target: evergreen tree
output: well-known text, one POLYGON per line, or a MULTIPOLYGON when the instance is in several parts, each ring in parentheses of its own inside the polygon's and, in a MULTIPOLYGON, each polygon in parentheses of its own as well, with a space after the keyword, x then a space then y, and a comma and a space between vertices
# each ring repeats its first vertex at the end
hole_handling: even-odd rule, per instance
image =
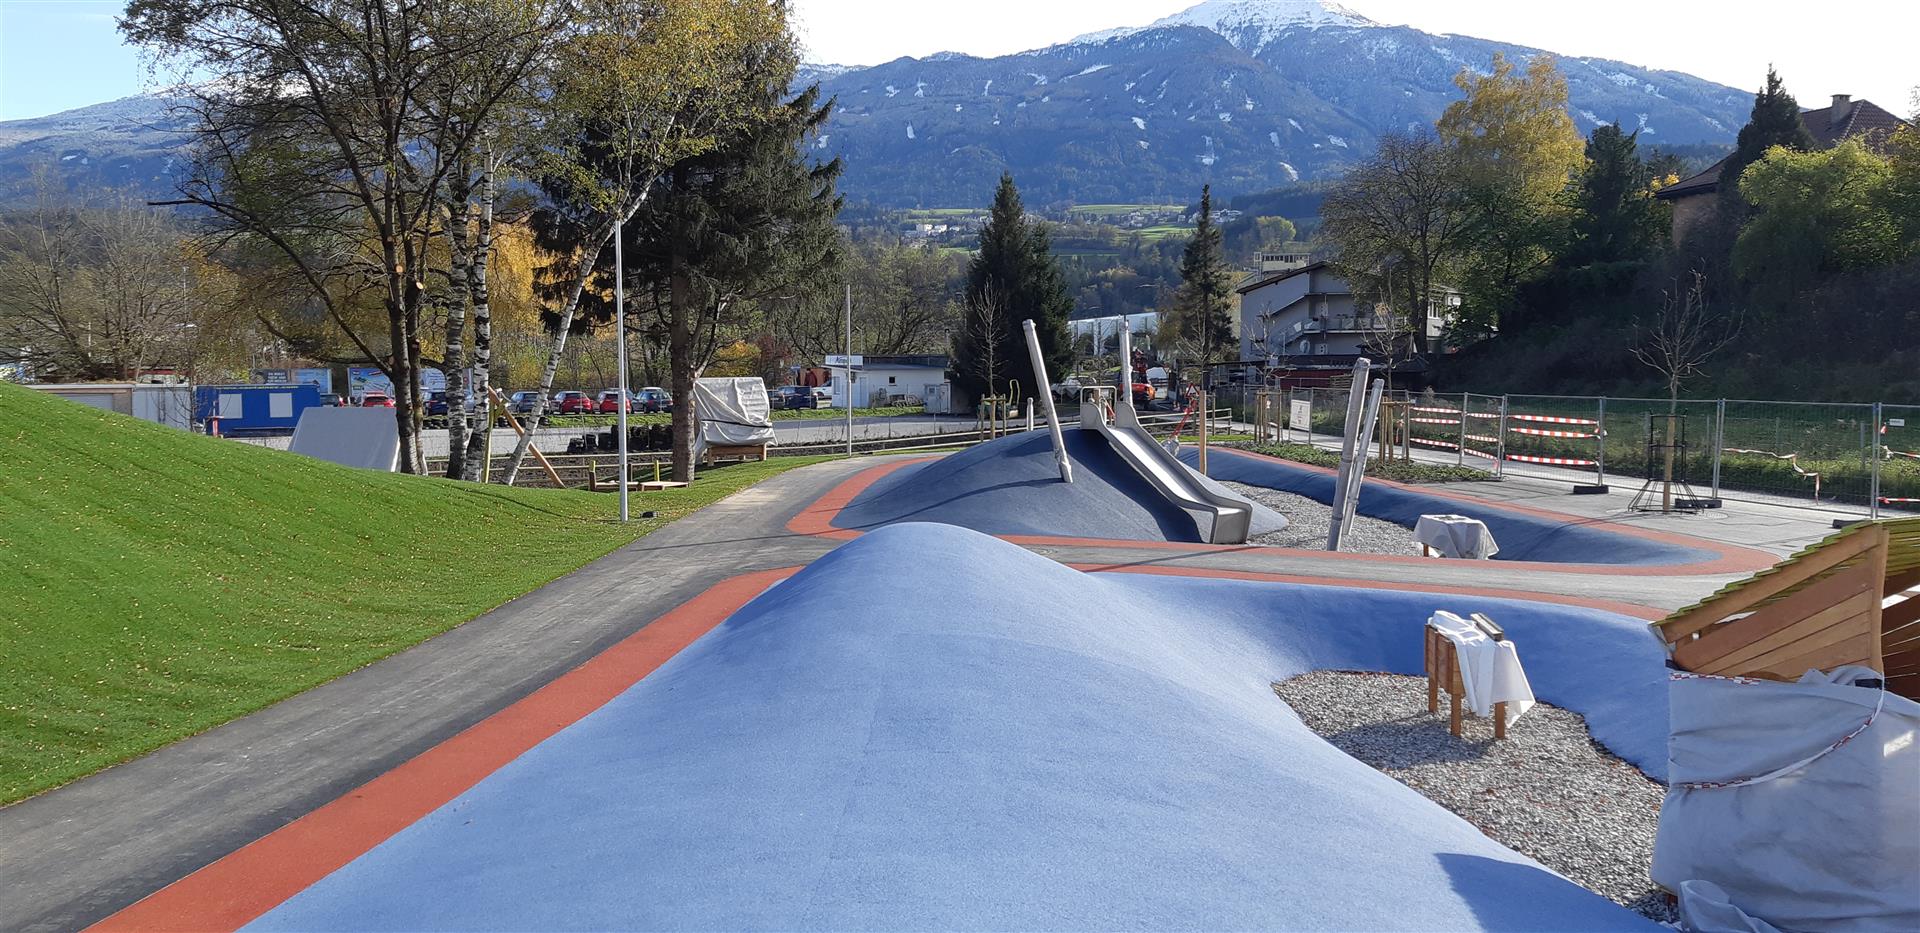
POLYGON ((1767 150, 1776 145, 1799 151, 1810 151, 1817 144, 1801 118, 1801 109, 1792 95, 1785 91, 1783 83, 1775 70, 1769 67, 1765 87, 1756 95, 1749 122, 1739 131, 1736 148, 1723 167, 1720 179, 1720 190, 1731 191, 1746 167, 1764 156, 1767 150))
POLYGON ((1572 221, 1572 242, 1563 264, 1569 266, 1632 261, 1644 259, 1657 243, 1665 227, 1659 205, 1652 197, 1652 169, 1637 152, 1637 132, 1626 133, 1616 123, 1595 128, 1585 145, 1586 164, 1574 193, 1575 209, 1572 221))
POLYGON ((1233 347, 1231 304, 1232 273, 1224 258, 1222 231, 1212 221, 1210 186, 1204 186, 1195 233, 1186 246, 1180 269, 1182 284, 1175 298, 1172 334, 1203 367, 1239 359, 1237 347, 1233 347))
POLYGON ((1011 174, 1003 173, 988 221, 980 233, 980 249, 969 267, 966 294, 966 315, 953 340, 954 367, 960 388, 973 395, 1005 394, 1015 384, 1020 398, 1029 398, 1046 389, 1033 374, 1022 323, 1033 319, 1049 378, 1061 379, 1072 362, 1073 350, 1066 325, 1073 303, 1051 250, 1048 232, 1040 222, 1027 218, 1011 174))

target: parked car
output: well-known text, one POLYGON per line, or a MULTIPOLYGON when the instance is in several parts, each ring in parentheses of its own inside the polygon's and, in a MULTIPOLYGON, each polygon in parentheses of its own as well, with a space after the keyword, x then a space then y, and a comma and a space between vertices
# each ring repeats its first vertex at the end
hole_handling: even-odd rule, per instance
POLYGON ((510 412, 516 415, 522 415, 531 414, 541 395, 538 391, 519 391, 512 394, 510 398, 508 407, 510 412))
POLYGON ((777 388, 770 397, 770 407, 777 410, 790 410, 813 409, 819 407, 818 401, 810 389, 802 386, 792 385, 777 388))
POLYGON ((830 407, 834 397, 834 392, 831 385, 813 386, 812 392, 816 401, 824 404, 830 407))
POLYGON ((580 391, 569 390, 556 393, 550 408, 556 412, 562 414, 595 413, 597 406, 595 400, 584 392, 580 391))
MULTIPOLYGON (((597 410, 601 413, 618 413, 621 391, 616 388, 603 390, 599 395, 596 404, 597 410)), ((636 399, 629 395, 627 402, 627 413, 635 413, 641 410, 636 399)))
MULTIPOLYGON (((429 417, 445 417, 448 413, 448 394, 445 390, 431 391, 425 407, 425 414, 429 417)), ((476 406, 469 394, 463 406, 467 412, 472 412, 476 406)))
POLYGON ((369 392, 362 395, 360 407, 380 407, 391 408, 395 407, 395 401, 391 396, 384 393, 374 392, 369 392))
POLYGON ((320 396, 321 400, 320 404, 324 407, 342 407, 347 405, 347 400, 341 395, 334 393, 325 393, 320 396))
POLYGON ((658 387, 644 387, 637 392, 636 396, 640 410, 648 413, 663 412, 671 412, 674 408, 672 397, 665 389, 658 387))

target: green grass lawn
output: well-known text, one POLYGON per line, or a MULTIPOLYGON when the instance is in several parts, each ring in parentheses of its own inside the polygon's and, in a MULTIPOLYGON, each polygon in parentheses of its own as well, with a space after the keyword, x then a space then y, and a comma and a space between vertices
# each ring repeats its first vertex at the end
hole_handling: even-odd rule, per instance
POLYGON ((241 716, 418 643, 557 578, 669 521, 772 475, 826 458, 783 458, 706 470, 692 489, 643 494, 635 504, 661 517, 624 526, 612 521, 615 499, 586 492, 505 488, 347 469, 308 458, 138 422, 0 382, 0 448, 8 453, 0 478, 0 766, 0 805, 22 798, 241 716))

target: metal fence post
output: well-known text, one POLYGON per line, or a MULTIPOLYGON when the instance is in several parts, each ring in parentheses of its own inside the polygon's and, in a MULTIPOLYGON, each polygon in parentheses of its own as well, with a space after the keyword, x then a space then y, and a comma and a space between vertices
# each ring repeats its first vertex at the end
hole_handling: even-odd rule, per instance
POLYGON ((1721 461, 1725 443, 1724 435, 1726 399, 1717 400, 1713 435, 1712 482, 1711 498, 1717 501, 1720 497, 1721 461))
POLYGON ((1596 456, 1597 480, 1597 485, 1604 488, 1606 484, 1605 464, 1606 446, 1605 414, 1606 410, 1606 397, 1602 396, 1597 399, 1596 423, 1594 432, 1598 448, 1596 456))
POLYGON ((1875 402, 1873 406, 1873 429, 1870 438, 1871 444, 1869 451, 1871 460, 1870 483, 1870 499, 1869 518, 1875 520, 1879 519, 1881 466, 1883 452, 1880 438, 1883 423, 1883 403, 1875 402))
POLYGON ((1496 450, 1496 477, 1504 477, 1505 450, 1509 403, 1508 395, 1502 395, 1500 402, 1496 450))
POLYGON ((1468 424, 1469 393, 1463 392, 1460 410, 1460 423, 1457 453, 1457 463, 1461 468, 1466 464, 1464 459, 1467 440, 1468 424))

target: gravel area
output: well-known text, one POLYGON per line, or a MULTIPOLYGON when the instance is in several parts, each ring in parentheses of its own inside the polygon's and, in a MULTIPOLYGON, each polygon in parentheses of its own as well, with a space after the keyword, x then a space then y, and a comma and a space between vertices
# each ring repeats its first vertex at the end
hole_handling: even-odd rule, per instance
POLYGON ((1664 787, 1593 742, 1580 715, 1538 703, 1510 728, 1507 740, 1493 742, 1491 721, 1466 714, 1461 738, 1448 733, 1444 693, 1439 715, 1427 714, 1425 678, 1383 674, 1322 671, 1274 684, 1274 690, 1315 732, 1346 753, 1413 788, 1468 821, 1491 838, 1606 897, 1659 922, 1674 920, 1676 915, 1648 877, 1664 787))
MULTIPOLYGON (((1222 485, 1285 516, 1290 524, 1280 531, 1251 537, 1249 543, 1268 546, 1303 548, 1321 550, 1325 549, 1332 512, 1331 507, 1308 497, 1262 487, 1224 481, 1222 485)), ((1400 555, 1416 555, 1420 551, 1411 529, 1377 519, 1356 515, 1343 540, 1342 552, 1400 555)))

